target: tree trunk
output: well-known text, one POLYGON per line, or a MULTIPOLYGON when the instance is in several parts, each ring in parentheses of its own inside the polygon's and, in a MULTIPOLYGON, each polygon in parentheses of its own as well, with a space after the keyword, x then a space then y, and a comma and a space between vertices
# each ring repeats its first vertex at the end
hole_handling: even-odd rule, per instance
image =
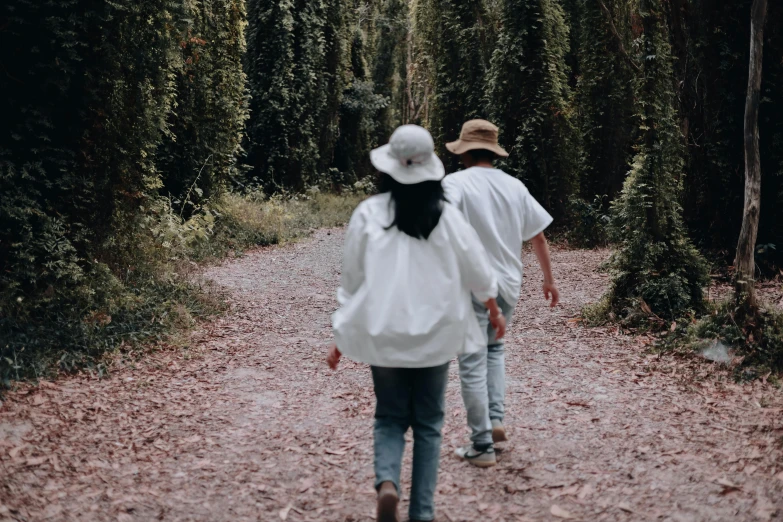
POLYGON ((738 303, 743 305, 747 310, 755 312, 757 305, 754 282, 755 272, 755 262, 754 255, 758 229, 760 208, 760 183, 761 179, 759 150, 758 115, 762 74, 763 35, 768 0, 754 0, 751 13, 751 33, 748 86, 746 101, 744 127, 745 187, 743 220, 738 242, 735 263, 736 270, 735 295, 738 303))

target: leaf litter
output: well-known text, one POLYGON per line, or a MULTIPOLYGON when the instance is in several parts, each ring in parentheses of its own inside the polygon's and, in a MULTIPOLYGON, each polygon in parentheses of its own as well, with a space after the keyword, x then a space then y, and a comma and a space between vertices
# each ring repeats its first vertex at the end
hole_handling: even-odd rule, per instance
MULTIPOLYGON (((161 345, 140 362, 113 361, 108 380, 84 373, 8 393, 0 409, 0 520, 244 521, 273 520, 333 522, 372 520, 374 505, 372 458, 373 393, 368 368, 347 361, 336 374, 326 370, 322 354, 331 337, 329 319, 338 282, 343 232, 335 230, 296 244, 260 249, 206 271, 205 275, 228 289, 233 312, 196 330, 184 349, 161 345)), ((527 276, 521 300, 507 339, 507 428, 511 436, 494 469, 478 470, 452 458, 451 451, 468 440, 455 365, 451 365, 441 471, 436 500, 441 519, 453 522, 569 519, 588 520, 769 520, 783 512, 783 402, 779 391, 767 382, 736 384, 695 361, 647 355, 648 337, 630 337, 615 327, 587 328, 575 318, 584 304, 597 300, 608 280, 597 268, 609 252, 554 249, 552 255, 564 305, 552 312, 539 296, 541 275, 530 252, 524 253, 527 276)), ((402 510, 406 509, 411 452, 408 444, 404 465, 402 510)))

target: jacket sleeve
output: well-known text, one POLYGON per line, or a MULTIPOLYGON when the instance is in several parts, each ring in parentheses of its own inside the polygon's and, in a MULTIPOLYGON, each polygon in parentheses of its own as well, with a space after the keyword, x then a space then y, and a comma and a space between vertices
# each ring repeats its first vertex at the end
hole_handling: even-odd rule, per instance
POLYGON ((452 241, 458 259, 463 282, 479 301, 485 302, 491 298, 496 298, 498 294, 498 285, 495 273, 489 262, 489 258, 475 230, 471 227, 458 210, 452 207, 451 211, 444 211, 444 217, 451 223, 452 241))
POLYGON ((365 279, 364 262, 364 255, 367 243, 367 237, 365 233, 365 222, 366 218, 360 205, 354 212, 351 218, 347 229, 343 252, 343 258, 341 276, 341 284, 337 292, 337 299, 340 306, 345 305, 352 296, 358 291, 365 279))

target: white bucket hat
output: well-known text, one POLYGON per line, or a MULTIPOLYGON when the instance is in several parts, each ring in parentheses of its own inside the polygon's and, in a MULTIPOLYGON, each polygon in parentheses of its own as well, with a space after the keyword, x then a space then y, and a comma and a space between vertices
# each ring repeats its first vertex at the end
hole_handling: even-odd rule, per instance
POLYGON ((387 174, 399 183, 409 185, 420 183, 426 181, 435 181, 442 180, 445 175, 445 169, 441 161, 434 152, 434 145, 433 138, 427 130, 417 125, 404 125, 397 128, 392 135, 388 144, 372 150, 370 156, 373 166, 380 171, 387 174))

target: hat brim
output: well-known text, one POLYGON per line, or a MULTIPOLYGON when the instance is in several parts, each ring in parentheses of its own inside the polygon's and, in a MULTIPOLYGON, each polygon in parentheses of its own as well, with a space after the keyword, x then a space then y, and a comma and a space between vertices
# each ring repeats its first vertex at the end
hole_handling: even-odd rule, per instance
POLYGON ((371 163, 379 171, 389 175, 396 181, 402 184, 410 185, 427 181, 438 181, 443 179, 445 175, 445 167, 439 158, 433 153, 425 162, 409 165, 404 165, 396 158, 390 154, 390 145, 387 144, 372 150, 370 154, 371 163))
POLYGON ((488 150, 495 153, 500 157, 508 157, 509 153, 504 149, 498 145, 481 141, 475 141, 461 140, 462 139, 445 144, 448 151, 456 155, 460 155, 471 150, 488 150))

